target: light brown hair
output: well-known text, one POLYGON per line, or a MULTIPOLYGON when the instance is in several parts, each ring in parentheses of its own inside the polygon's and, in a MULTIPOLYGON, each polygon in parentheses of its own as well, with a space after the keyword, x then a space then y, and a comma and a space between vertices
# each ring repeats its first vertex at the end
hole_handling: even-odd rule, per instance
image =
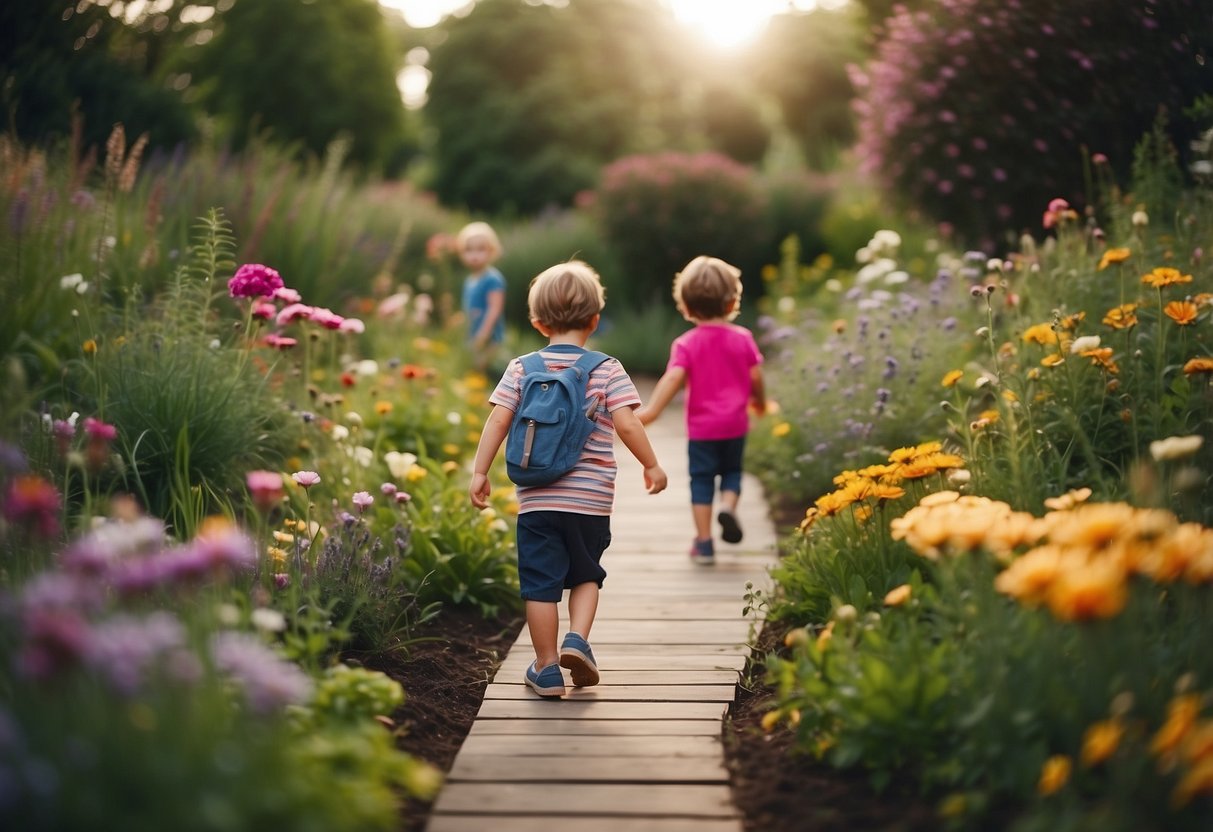
POLYGON ((605 293, 598 273, 583 261, 574 260, 550 267, 532 279, 528 294, 528 305, 530 320, 541 323, 556 333, 561 333, 588 328, 594 317, 600 313, 605 304, 605 293))
POLYGON ((732 320, 740 312, 740 300, 743 287, 740 279, 741 271, 727 262, 714 257, 698 256, 674 276, 673 295, 678 311, 687 319, 694 322, 721 318, 732 320))
POLYGON ((502 247, 498 236, 492 227, 487 222, 477 221, 465 225, 458 233, 456 237, 456 249, 461 252, 471 240, 476 239, 482 240, 486 243, 492 252, 491 259, 496 260, 502 254, 502 247))

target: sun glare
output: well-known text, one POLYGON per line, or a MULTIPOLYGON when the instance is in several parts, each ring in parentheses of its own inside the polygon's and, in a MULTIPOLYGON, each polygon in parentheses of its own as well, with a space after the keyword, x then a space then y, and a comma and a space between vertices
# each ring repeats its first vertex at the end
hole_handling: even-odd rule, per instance
POLYGON ((712 43, 724 48, 737 48, 749 42, 759 35, 772 15, 796 9, 809 9, 819 5, 812 0, 667 0, 668 5, 676 18, 684 25, 712 43))

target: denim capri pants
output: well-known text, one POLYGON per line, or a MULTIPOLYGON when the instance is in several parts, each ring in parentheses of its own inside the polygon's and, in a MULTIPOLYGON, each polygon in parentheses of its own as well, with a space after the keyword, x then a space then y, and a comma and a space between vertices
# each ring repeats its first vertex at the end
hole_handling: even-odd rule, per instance
POLYGON ((688 446, 691 498, 692 504, 712 504, 715 493, 716 477, 720 477, 720 490, 740 493, 745 440, 745 435, 736 438, 716 440, 690 440, 688 446))

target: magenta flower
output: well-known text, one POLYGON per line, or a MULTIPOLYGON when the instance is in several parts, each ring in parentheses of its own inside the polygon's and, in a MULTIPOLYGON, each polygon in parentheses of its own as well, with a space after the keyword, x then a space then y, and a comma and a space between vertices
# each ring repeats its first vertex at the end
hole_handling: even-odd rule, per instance
POLYGON ((83 424, 85 433, 92 439, 108 442, 114 440, 117 436, 117 430, 114 426, 92 417, 86 417, 83 424))
POLYGON ((261 470, 255 470, 247 473, 246 482, 255 506, 263 513, 267 513, 282 500, 284 494, 282 474, 276 472, 261 470))
POLYGON ((365 325, 363 321, 357 318, 345 318, 340 323, 338 329, 342 332, 356 334, 362 334, 365 330, 365 325))
POLYGON ((360 514, 373 504, 374 500, 373 496, 368 491, 358 491, 353 494, 352 501, 358 509, 360 514))
POLYGON ((297 302, 288 304, 277 314, 276 323, 280 328, 300 318, 309 318, 313 311, 312 307, 297 302))
POLYGON ((265 301, 257 301, 253 303, 252 312, 253 317, 264 320, 268 320, 275 317, 277 313, 277 307, 272 303, 265 301))
POLYGON ((277 588, 281 590, 288 588, 290 584, 290 573, 274 573, 273 576, 274 583, 277 588))
POLYGON ((59 493, 52 484, 37 476, 25 475, 12 480, 0 504, 0 514, 10 522, 21 525, 44 537, 52 537, 58 533, 59 528, 58 519, 61 505, 59 493))
POLYGON ((292 474, 292 478, 297 484, 306 489, 318 484, 321 480, 320 475, 313 471, 300 471, 292 474))
POLYGON ((412 498, 410 494, 406 492, 402 491, 397 491, 394 496, 395 500, 398 504, 408 503, 412 498))
POLYGON ((231 297, 271 297, 275 291, 284 285, 282 278, 276 270, 260 264, 246 264, 239 267, 235 274, 228 282, 229 293, 231 297))

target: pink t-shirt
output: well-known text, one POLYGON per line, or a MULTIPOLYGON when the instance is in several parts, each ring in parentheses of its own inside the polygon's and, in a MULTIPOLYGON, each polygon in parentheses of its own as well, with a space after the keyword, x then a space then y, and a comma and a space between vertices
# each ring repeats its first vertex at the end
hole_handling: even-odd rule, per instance
MULTIPOLYGON (((642 403, 632 381, 620 363, 612 358, 599 365, 588 378, 586 390, 587 400, 594 399, 598 401, 595 417, 596 424, 574 468, 558 480, 546 486, 518 487, 519 513, 545 510, 594 515, 611 515, 617 464, 614 457, 614 422, 612 413, 626 407, 635 408, 642 403)), ((524 375, 520 361, 516 357, 510 363, 490 398, 490 402, 516 412, 521 398, 521 381, 524 375)), ((573 345, 558 344, 543 348, 540 353, 550 371, 571 366, 584 351, 573 345)))
POLYGON ((686 372, 687 401, 685 407, 688 437, 693 440, 731 439, 744 436, 749 429, 747 407, 752 388, 751 369, 762 362, 762 355, 750 331, 741 326, 729 323, 702 323, 673 341, 667 369, 681 366, 686 372))

